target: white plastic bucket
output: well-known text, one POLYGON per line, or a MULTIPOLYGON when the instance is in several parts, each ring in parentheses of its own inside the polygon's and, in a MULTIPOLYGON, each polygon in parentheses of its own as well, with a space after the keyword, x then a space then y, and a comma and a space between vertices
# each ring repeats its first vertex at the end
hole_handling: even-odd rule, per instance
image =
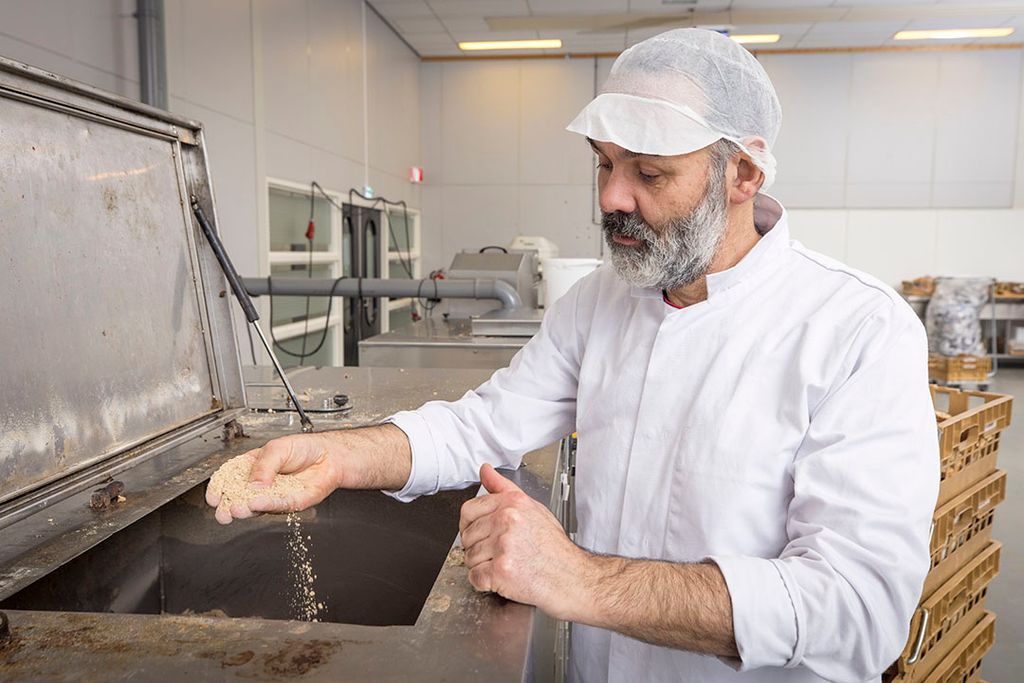
POLYGON ((544 302, 545 308, 550 308, 553 303, 567 292, 575 282, 592 272, 602 264, 601 260, 590 258, 546 258, 542 260, 543 277, 545 285, 545 291, 544 302))

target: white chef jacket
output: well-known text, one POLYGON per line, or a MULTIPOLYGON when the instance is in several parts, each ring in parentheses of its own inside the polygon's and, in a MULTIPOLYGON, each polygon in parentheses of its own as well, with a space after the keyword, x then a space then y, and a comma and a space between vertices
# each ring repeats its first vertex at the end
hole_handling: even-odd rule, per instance
POLYGON ((738 662, 652 645, 609 631, 575 624, 573 630, 571 675, 577 681, 743 681, 747 682, 872 681, 901 653, 929 564, 929 524, 937 497, 939 464, 935 420, 928 389, 926 335, 914 312, 889 286, 791 241, 784 210, 773 198, 758 196, 754 219, 762 238, 734 268, 707 276, 708 299, 680 310, 667 305, 661 293, 629 286, 607 265, 577 283, 546 315, 538 334, 488 382, 454 402, 433 402, 391 418, 410 438, 413 456, 411 477, 396 497, 403 500, 477 482, 481 463, 517 467, 523 454, 577 430, 578 544, 594 552, 683 562, 714 561, 721 568, 731 597, 738 662))

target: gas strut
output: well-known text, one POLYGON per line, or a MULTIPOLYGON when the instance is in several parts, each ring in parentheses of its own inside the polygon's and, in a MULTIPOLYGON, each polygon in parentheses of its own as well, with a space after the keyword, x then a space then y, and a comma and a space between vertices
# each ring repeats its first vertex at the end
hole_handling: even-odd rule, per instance
POLYGON ((216 232, 212 228, 195 195, 190 195, 190 201, 194 215, 209 243, 233 292, 241 307, 249 324, 253 326, 264 347, 269 355, 290 399, 298 412, 303 433, 312 432, 314 427, 301 405, 272 348, 258 322, 260 316, 242 283, 216 232))

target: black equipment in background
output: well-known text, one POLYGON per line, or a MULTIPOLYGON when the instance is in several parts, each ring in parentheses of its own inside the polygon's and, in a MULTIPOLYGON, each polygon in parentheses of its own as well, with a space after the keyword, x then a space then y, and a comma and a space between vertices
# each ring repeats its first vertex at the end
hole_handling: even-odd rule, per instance
MULTIPOLYGON (((346 203, 343 206, 343 253, 344 275, 351 278, 381 278, 382 210, 346 203)), ((381 333, 381 317, 387 314, 381 298, 354 297, 345 299, 344 320, 344 365, 359 365, 358 344, 361 340, 381 333)))

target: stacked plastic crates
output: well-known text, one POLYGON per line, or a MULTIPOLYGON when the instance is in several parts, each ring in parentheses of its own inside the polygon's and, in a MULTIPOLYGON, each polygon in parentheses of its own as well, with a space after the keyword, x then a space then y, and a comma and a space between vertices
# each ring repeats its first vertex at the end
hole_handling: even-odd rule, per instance
POLYGON ((1006 474, 996 467, 1001 432, 1010 424, 1012 397, 988 392, 963 391, 932 385, 940 440, 941 482, 930 542, 931 569, 925 582, 922 600, 911 622, 910 637, 902 655, 883 677, 887 683, 973 683, 981 680, 981 662, 994 640, 995 615, 985 609, 985 598, 989 584, 999 571, 1001 545, 991 537, 995 508, 1006 496, 1006 474))

